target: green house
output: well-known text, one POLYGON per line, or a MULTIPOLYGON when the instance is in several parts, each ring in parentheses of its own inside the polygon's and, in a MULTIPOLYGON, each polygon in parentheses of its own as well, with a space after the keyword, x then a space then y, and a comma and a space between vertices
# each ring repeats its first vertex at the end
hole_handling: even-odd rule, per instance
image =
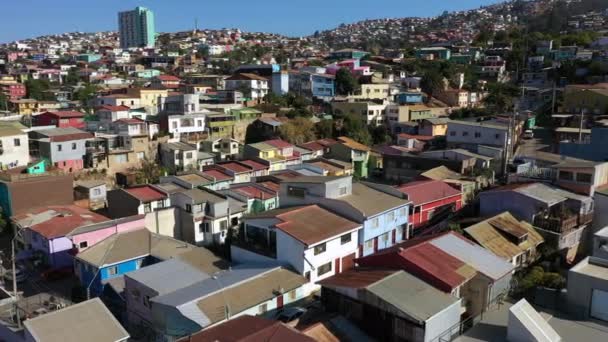
POLYGON ((42 174, 46 172, 47 161, 43 159, 40 160, 29 164, 26 169, 26 173, 29 174, 42 174))
POLYGON ((245 107, 245 108, 236 109, 232 109, 229 113, 235 117, 237 121, 244 120, 254 120, 258 118, 262 115, 262 112, 256 109, 252 108, 245 107))

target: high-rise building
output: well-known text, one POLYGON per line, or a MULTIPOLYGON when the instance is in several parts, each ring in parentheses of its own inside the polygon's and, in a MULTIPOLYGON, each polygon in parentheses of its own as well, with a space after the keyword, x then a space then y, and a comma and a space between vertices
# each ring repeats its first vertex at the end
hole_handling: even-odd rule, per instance
POLYGON ((133 47, 153 47, 155 44, 155 34, 154 13, 149 9, 142 7, 136 7, 135 10, 129 11, 119 12, 118 17, 121 48, 125 49, 133 47))

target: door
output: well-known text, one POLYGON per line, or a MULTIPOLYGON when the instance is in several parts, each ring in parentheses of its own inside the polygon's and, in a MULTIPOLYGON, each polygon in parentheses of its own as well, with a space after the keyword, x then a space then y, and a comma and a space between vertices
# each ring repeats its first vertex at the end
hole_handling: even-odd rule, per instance
POLYGON ((342 258, 342 266, 341 271, 343 272, 348 270, 354 268, 354 259, 356 258, 356 254, 354 253, 351 254, 346 256, 342 258))
POLYGON ((338 257, 336 260, 335 258, 335 265, 334 270, 335 268, 335 274, 337 274, 341 273, 340 260, 338 257))
POLYGON ((378 237, 375 237, 373 240, 373 250, 375 254, 378 250, 378 237))
POLYGON ((281 309, 284 306, 283 295, 281 295, 277 297, 277 309, 281 309))
POLYGON ((593 289, 591 303, 590 316, 599 320, 608 321, 608 292, 596 289, 593 289))

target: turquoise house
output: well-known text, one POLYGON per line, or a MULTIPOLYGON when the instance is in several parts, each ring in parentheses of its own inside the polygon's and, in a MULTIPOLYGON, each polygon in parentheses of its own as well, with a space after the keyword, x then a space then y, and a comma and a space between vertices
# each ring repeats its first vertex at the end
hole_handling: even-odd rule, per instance
POLYGON ((81 54, 76 57, 76 60, 88 63, 91 63, 100 60, 102 57, 103 56, 99 54, 85 53, 86 54, 81 54))
POLYGON ((242 202, 247 203, 247 213, 253 214, 275 209, 279 207, 279 198, 277 192, 261 185, 256 183, 245 183, 241 184, 235 184, 228 190, 222 191, 225 195, 230 196, 242 202))
POLYGON ((26 173, 29 174, 44 174, 46 171, 46 167, 48 162, 43 159, 36 162, 29 164, 26 169, 26 173))

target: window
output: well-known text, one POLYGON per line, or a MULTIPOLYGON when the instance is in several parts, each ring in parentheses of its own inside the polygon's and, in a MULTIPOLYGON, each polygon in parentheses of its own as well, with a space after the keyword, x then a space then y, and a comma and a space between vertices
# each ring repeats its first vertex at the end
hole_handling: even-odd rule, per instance
POLYGON ((474 134, 475 138, 480 138, 481 137, 481 133, 479 132, 475 132, 474 134))
POLYGON ((577 172, 576 177, 577 182, 584 183, 591 183, 592 181, 592 174, 578 173, 577 172))
POLYGON ((143 305, 148 308, 150 308, 150 296, 147 296, 147 295, 143 297, 143 305))
POLYGON ((382 239, 384 243, 387 243, 389 239, 389 234, 391 233, 386 232, 388 233, 386 233, 382 235, 382 239))
POLYGON ((402 216, 406 216, 407 214, 407 207, 403 207, 399 209, 400 215, 402 216))
POLYGON ((396 212, 392 211, 388 213, 387 217, 389 221, 393 221, 395 218, 395 213, 396 212))
POLYGON ((288 195, 291 196, 300 198, 304 198, 306 193, 306 189, 294 187, 289 186, 287 190, 288 195))
POLYGON ((186 212, 191 213, 192 213, 192 208, 191 204, 187 204, 185 205, 186 207, 186 212))
POLYGON ((148 213, 152 212, 152 210, 151 203, 144 203, 144 213, 148 213))
POLYGON ((79 248, 86 248, 88 247, 88 243, 87 241, 83 241, 79 243, 79 248))
POLYGON ((332 263, 330 262, 327 263, 318 267, 317 272, 317 276, 319 277, 331 271, 332 269, 332 263))
POLYGON ((172 123, 172 127, 173 129, 177 129, 177 121, 173 121, 172 123))
POLYGON ((100 196, 101 194, 101 189, 93 189, 93 195, 96 196, 100 196))
POLYGON ((227 228, 227 220, 222 220, 224 221, 220 221, 220 230, 226 230, 227 228))
POLYGON ((341 187, 339 190, 340 197, 341 196, 343 196, 347 194, 347 187, 341 187))
POLYGON ((14 140, 14 146, 18 147, 21 146, 20 141, 20 139, 16 138, 14 140))
POLYGON ((346 234, 341 236, 341 244, 343 245, 352 241, 352 234, 350 233, 346 234))
POLYGON ((500 134, 495 134, 495 138, 498 139, 500 139, 500 134))
POLYGON ((562 180, 571 181, 574 179, 574 175, 572 172, 566 171, 560 171, 559 174, 559 180, 562 180))
POLYGON ((117 266, 113 266, 108 268, 108 274, 111 276, 118 274, 118 268, 117 266))
POLYGON ((77 148, 77 143, 72 143, 72 150, 76 150, 77 148))
POLYGON ((208 233, 209 231, 209 224, 208 222, 204 222, 199 225, 199 233, 208 233))
POLYGON ((142 160, 145 159, 145 152, 137 152, 137 158, 138 160, 142 160))
POLYGON ((63 145, 59 144, 57 146, 57 151, 60 151, 58 152, 62 151, 62 146, 63 145))
POLYGON ((373 239, 371 239, 365 242, 365 248, 368 249, 372 249, 373 247, 373 239))
POLYGON ((462 136, 468 136, 469 134, 469 133, 465 131, 466 132, 462 132, 462 136))
POLYGON ((456 136, 456 132, 455 131, 451 131, 450 134, 450 136, 456 136))
POLYGON ((293 291, 288 292, 287 297, 289 301, 294 301, 296 298, 297 294, 296 290, 291 290, 293 291))
POLYGON ((128 158, 127 154, 118 154, 114 156, 116 164, 117 163, 126 163, 128 162, 128 158))
POLYGON ((326 251, 326 243, 324 243, 319 245, 318 245, 314 247, 314 255, 318 255, 326 251))
POLYGON ((378 227, 379 223, 379 221, 378 217, 371 219, 371 224, 372 228, 374 228, 378 227))
POLYGON ((189 159, 191 159, 193 157, 193 153, 191 152, 187 152, 186 154, 186 158, 189 159))
POLYGON ((305 273, 305 277, 309 282, 311 279, 311 273, 312 272, 308 271, 306 272, 305 273))

